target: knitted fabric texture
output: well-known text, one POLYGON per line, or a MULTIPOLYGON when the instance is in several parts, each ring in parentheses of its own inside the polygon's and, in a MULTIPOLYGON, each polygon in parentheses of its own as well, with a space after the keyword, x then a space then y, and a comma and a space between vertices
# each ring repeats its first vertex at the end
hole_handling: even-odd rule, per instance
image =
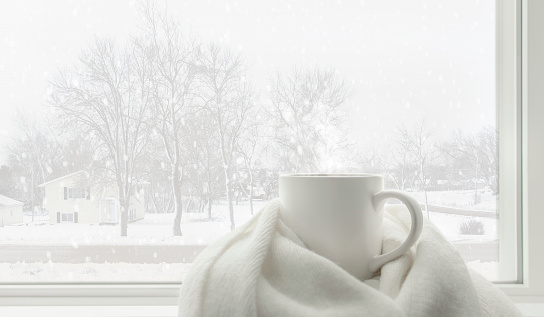
MULTIPOLYGON (((476 273, 469 271, 457 251, 430 222, 425 221, 420 240, 411 250, 399 258, 384 265, 376 278, 360 281, 329 260, 307 249, 302 241, 281 220, 279 213, 279 200, 273 200, 245 224, 208 246, 196 259, 182 284, 179 301, 179 316, 415 316, 520 316, 514 305, 499 289, 476 273)), ((410 218, 408 210, 402 205, 385 206, 383 226, 383 253, 388 252, 399 246, 405 239, 410 229, 410 218)))

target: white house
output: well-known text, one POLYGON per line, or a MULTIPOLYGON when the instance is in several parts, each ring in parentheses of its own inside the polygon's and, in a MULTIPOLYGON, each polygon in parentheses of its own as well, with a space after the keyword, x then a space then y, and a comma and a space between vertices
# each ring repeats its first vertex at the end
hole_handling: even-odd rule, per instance
MULTIPOLYGON (((44 183, 38 186, 45 188, 45 196, 43 206, 49 213, 50 217, 50 223, 73 223, 96 224, 114 224, 119 222, 120 210, 119 196, 117 186, 112 182, 91 185, 88 172, 83 171, 78 171, 44 183)), ((129 222, 144 218, 145 211, 144 188, 143 183, 139 183, 132 188, 134 193, 130 198, 130 203, 128 213, 129 222)))
POLYGON ((23 223, 23 203, 5 196, 0 195, 0 226, 23 223))

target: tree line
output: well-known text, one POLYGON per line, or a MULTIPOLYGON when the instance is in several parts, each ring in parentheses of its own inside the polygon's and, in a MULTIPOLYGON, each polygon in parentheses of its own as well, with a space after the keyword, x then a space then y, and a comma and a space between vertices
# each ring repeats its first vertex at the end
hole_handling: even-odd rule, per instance
POLYGON ((128 203, 137 182, 149 182, 146 201, 151 212, 174 212, 173 235, 182 235, 181 218, 185 209, 205 212, 212 218, 212 203, 224 198, 228 206, 231 228, 235 227, 234 206, 241 197, 247 197, 253 214, 253 197, 274 198, 278 174, 288 172, 359 171, 383 173, 388 186, 404 190, 411 188, 425 192, 445 186, 449 189, 476 188, 477 184, 467 184, 465 180, 482 181, 497 193, 497 140, 495 130, 491 128, 469 135, 458 132, 437 144, 436 132, 423 120, 411 126, 399 126, 392 142, 367 151, 359 149, 350 137, 347 100, 355 92, 337 72, 317 67, 302 69, 294 67, 290 73, 271 75, 268 92, 259 95, 248 75, 248 67, 241 54, 217 43, 205 43, 187 32, 176 19, 148 2, 140 9, 141 31, 121 41, 105 38, 97 38, 83 51, 77 65, 59 71, 51 81, 47 101, 52 116, 38 121, 29 114, 19 113, 17 122, 22 134, 8 146, 8 164, 0 169, 0 193, 24 201, 28 209, 36 210, 44 196, 36 185, 81 169, 89 171, 96 183, 107 181, 116 183, 120 203, 120 235, 128 235, 128 203))

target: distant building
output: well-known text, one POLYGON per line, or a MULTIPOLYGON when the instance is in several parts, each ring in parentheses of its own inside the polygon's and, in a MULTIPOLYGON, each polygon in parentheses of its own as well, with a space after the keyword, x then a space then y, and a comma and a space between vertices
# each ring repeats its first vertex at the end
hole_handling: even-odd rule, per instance
POLYGON ((2 195, 0 195, 0 226, 15 224, 23 223, 23 207, 24 203, 2 195))
MULTIPOLYGON (((88 172, 83 171, 79 171, 44 183, 38 186, 45 188, 45 196, 43 206, 49 213, 51 223, 115 224, 119 222, 120 210, 119 196, 117 187, 113 182, 91 185, 88 172)), ((128 218, 129 222, 144 218, 145 213, 144 188, 141 182, 134 185, 133 194, 130 198, 130 203, 128 213, 128 218)))

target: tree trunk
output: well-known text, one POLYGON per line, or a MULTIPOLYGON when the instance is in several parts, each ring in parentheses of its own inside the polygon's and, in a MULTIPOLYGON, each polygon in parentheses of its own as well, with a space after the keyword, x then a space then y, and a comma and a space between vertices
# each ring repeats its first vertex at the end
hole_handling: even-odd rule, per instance
POLYGON ((128 232, 128 218, 129 200, 122 198, 120 200, 120 208, 121 206, 120 215, 120 236, 125 237, 127 236, 128 232))
POLYGON ((31 184, 30 188, 31 200, 31 218, 32 216, 31 222, 34 222, 34 185, 34 177, 33 166, 31 169, 31 184))
POLYGON ((116 174, 116 177, 118 189, 118 193, 120 208, 121 208, 119 216, 120 218, 120 236, 127 236, 128 228, 128 214, 127 214, 129 207, 130 202, 129 198, 126 198, 131 196, 125 192, 130 192, 128 183, 124 183, 119 170, 116 174))
POLYGON ((406 182, 405 171, 403 167, 402 171, 401 182, 401 186, 400 190, 403 191, 406 189, 406 182))
POLYGON ((249 197, 250 211, 252 216, 254 212, 253 207, 253 198, 254 194, 253 181, 253 175, 251 170, 249 170, 250 178, 250 186, 249 197))
POLYGON ((231 231, 235 229, 234 215, 233 211, 234 209, 233 205, 233 201, 230 176, 228 172, 228 169, 225 169, 225 185, 228 203, 230 219, 231 223, 231 231))
POLYGON ((428 209, 428 204, 427 185, 427 180, 424 173, 424 166, 423 161, 421 161, 420 166, 420 177, 422 189, 424 190, 425 204, 425 211, 427 214, 427 218, 430 219, 430 215, 428 209))
POLYGON ((428 208, 428 200, 427 191, 425 188, 424 192, 425 200, 425 211, 427 214, 428 219, 430 219, 430 214, 428 208))
POLYGON ((151 195, 149 195, 151 198, 153 204, 154 212, 155 213, 159 213, 159 209, 157 203, 157 198, 155 196, 154 190, 152 190, 151 193, 151 195))
POLYGON ((205 205, 204 200, 202 199, 199 200, 198 213, 203 213, 205 205))
POLYGON ((479 203, 478 194, 478 188, 479 170, 479 161, 477 156, 476 158, 476 162, 475 173, 476 177, 475 177, 474 196, 474 205, 476 205, 479 203))
POLYGON ((212 201, 211 197, 208 197, 208 204, 207 202, 208 210, 208 220, 211 220, 212 205, 212 201))
POLYGON ((181 228, 182 208, 181 185, 179 174, 180 173, 177 167, 173 165, 172 180, 172 184, 174 199, 174 208, 175 216, 173 224, 173 236, 182 236, 181 228))
POLYGON ((253 187, 252 184, 250 188, 249 198, 250 210, 252 216, 254 214, 253 203, 253 187))

